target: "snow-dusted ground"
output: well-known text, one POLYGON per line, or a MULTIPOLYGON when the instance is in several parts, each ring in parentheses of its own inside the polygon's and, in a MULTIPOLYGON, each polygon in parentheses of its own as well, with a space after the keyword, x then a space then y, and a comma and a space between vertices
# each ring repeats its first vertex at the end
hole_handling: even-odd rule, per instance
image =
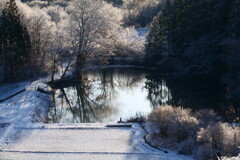
POLYGON ((49 95, 44 94, 37 91, 38 87, 45 90, 49 89, 45 82, 47 80, 41 79, 42 80, 31 81, 27 81, 15 83, 1 84, 0 87, 0 101, 24 89, 25 91, 1 103, 0 104, 0 146, 1 148, 5 146, 9 143, 19 138, 21 134, 18 129, 16 131, 17 126, 22 125, 31 125, 35 122, 41 122, 45 121, 50 103, 50 99, 49 95))
POLYGON ((30 83, 29 81, 25 81, 23 82, 15 83, 1 84, 0 87, 0 100, 3 100, 9 97, 9 96, 14 94, 26 88, 30 83))
POLYGON ((240 160, 240 155, 236 156, 238 157, 230 157, 232 158, 226 157, 222 157, 222 160, 240 160))

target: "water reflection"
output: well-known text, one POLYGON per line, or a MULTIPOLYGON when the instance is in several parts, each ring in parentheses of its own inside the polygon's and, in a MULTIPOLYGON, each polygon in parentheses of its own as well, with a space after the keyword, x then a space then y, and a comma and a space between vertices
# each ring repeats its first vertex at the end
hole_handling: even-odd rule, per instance
POLYGON ((190 108, 194 110, 205 109, 212 109, 220 115, 222 116, 225 121, 232 122, 240 119, 240 107, 238 103, 236 103, 237 99, 229 99, 229 94, 221 84, 217 80, 214 84, 212 83, 206 83, 199 85, 184 82, 175 80, 168 77, 162 77, 158 74, 155 73, 148 75, 147 79, 146 86, 149 91, 149 99, 154 106, 160 105, 159 106, 166 104, 179 107, 186 108, 190 108))
POLYGON ((103 122, 117 122, 120 118, 120 117, 124 120, 134 115, 138 112, 145 114, 149 113, 155 105, 154 106, 148 98, 148 92, 145 87, 146 77, 145 79, 147 73, 145 71, 137 69, 109 69, 103 70, 91 71, 84 73, 77 83, 73 86, 66 88, 60 88, 56 90, 53 97, 55 104, 53 109, 49 113, 50 122, 57 123, 70 123, 103 122))
POLYGON ((65 88, 61 88, 55 91, 55 95, 53 96, 55 101, 55 105, 54 109, 50 111, 50 117, 52 117, 52 122, 57 123, 76 123, 83 122, 81 123, 89 122, 93 122, 104 121, 104 117, 109 117, 109 115, 113 115, 117 113, 118 111, 119 110, 110 103, 107 103, 109 99, 105 99, 106 95, 104 91, 103 92, 99 90, 95 90, 94 84, 95 83, 88 80, 85 80, 81 79, 77 84, 71 87, 65 88))
POLYGON ((148 97, 148 99, 151 103, 154 109, 157 106, 168 105, 166 104, 171 104, 172 97, 171 92, 168 88, 165 81, 162 79, 161 79, 154 77, 148 76, 146 81, 145 84, 146 84, 145 87, 148 93, 147 99, 148 97))
POLYGON ((139 112, 146 114, 156 107, 167 104, 175 106, 180 106, 186 108, 198 109, 207 108, 211 108, 229 119, 233 119, 240 115, 236 112, 237 106, 233 107, 227 99, 227 95, 221 87, 216 85, 216 86, 211 85, 203 87, 180 83, 180 82, 172 80, 166 77, 162 77, 157 73, 152 71, 139 69, 128 69, 106 69, 90 71, 83 74, 77 83, 69 87, 56 89, 54 93, 53 98, 55 104, 49 113, 49 122, 56 123, 76 123, 99 122, 117 122, 121 118, 125 120, 139 112))

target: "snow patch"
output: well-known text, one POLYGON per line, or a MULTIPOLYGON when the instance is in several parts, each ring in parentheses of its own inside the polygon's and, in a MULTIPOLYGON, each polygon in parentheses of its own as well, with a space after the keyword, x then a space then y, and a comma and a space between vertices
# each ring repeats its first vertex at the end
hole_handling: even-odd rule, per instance
POLYGON ((36 81, 30 82, 30 81, 11 83, 4 85, 2 84, 0 87, 0 99, 4 99, 20 91, 21 90, 25 89, 25 91, 1 103, 0 104, 0 136, 1 134, 0 143, 0 148, 4 147, 10 143, 12 143, 18 139, 20 135, 19 132, 21 132, 17 129, 19 125, 31 126, 35 122, 43 122, 46 120, 48 109, 50 105, 50 96, 37 91, 37 87, 45 90, 49 89, 45 82, 46 82, 46 79, 42 79, 36 81))
POLYGON ((137 123, 134 123, 132 127, 132 135, 130 142, 133 147, 143 153, 157 153, 160 158, 161 156, 161 159, 168 160, 193 160, 193 158, 189 156, 180 155, 173 151, 167 149, 163 149, 168 152, 167 153, 161 150, 156 149, 152 147, 148 144, 146 142, 144 139, 144 138, 147 134, 147 132, 143 129, 141 125, 137 123))

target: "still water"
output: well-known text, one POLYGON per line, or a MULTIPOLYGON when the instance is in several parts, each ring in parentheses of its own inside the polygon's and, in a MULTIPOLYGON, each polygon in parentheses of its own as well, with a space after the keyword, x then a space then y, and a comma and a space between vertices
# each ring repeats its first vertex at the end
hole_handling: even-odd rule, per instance
POLYGON ((166 104, 188 108, 196 109, 207 108, 212 108, 222 113, 226 112, 226 108, 224 103, 222 100, 223 95, 221 95, 218 89, 211 88, 208 92, 207 89, 189 89, 183 85, 178 85, 174 82, 169 82, 163 78, 158 77, 156 72, 144 69, 122 68, 115 68, 111 69, 100 69, 88 71, 83 74, 80 80, 69 86, 70 87, 55 89, 53 97, 54 103, 54 107, 49 110, 49 123, 73 123, 116 122, 120 120, 120 117, 124 121, 140 113, 146 115, 158 106, 166 105, 166 104))

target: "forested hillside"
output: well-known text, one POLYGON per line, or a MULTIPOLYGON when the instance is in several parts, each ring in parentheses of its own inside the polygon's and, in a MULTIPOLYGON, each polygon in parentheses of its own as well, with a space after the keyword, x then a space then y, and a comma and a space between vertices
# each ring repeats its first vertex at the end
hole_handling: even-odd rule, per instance
MULTIPOLYGON (((119 8, 124 12, 123 15, 124 19, 123 17, 124 24, 128 26, 132 25, 141 26, 146 26, 150 24, 154 16, 161 10, 164 3, 164 0, 101 0, 113 5, 115 7, 119 8)), ((30 6, 35 6, 46 7, 50 5, 59 5, 63 7, 66 7, 71 0, 20 0, 25 3, 26 3, 30 6)))
POLYGON ((191 65, 197 65, 199 70, 206 68, 210 71, 214 71, 220 73, 233 71, 233 69, 237 67, 235 61, 239 55, 239 43, 240 23, 239 19, 240 13, 240 4, 238 0, 206 0, 202 1, 180 0, 167 0, 164 5, 164 9, 155 17, 151 25, 151 31, 149 35, 146 48, 147 56, 147 60, 156 62, 160 62, 169 57, 174 57, 184 64, 179 65, 179 67, 184 67, 188 66, 189 70, 191 70, 191 65))

